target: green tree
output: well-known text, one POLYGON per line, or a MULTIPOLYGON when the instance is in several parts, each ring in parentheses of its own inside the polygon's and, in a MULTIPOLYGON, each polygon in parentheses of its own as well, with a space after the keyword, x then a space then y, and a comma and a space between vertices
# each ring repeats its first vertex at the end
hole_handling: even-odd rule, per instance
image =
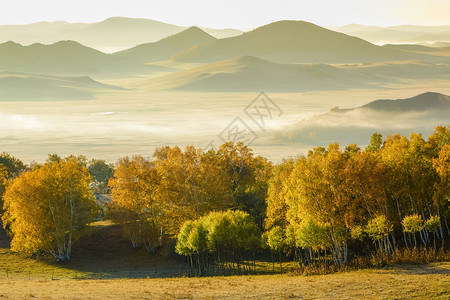
POLYGON ((375 133, 373 134, 372 134, 369 145, 366 147, 365 151, 370 152, 378 152, 381 148, 383 144, 382 135, 379 133, 375 133))
POLYGON ((0 154, 0 164, 4 166, 6 169, 8 175, 8 179, 13 179, 17 177, 22 173, 27 170, 27 166, 20 160, 16 158, 5 152, 4 152, 0 154))
POLYGON ((206 268, 208 262, 207 255, 208 250, 207 235, 208 233, 202 221, 198 221, 193 223, 194 224, 188 235, 186 243, 190 251, 195 254, 196 258, 196 262, 198 270, 198 275, 201 276, 206 268))
MULTIPOLYGON (((309 250, 309 260, 313 262, 314 258, 313 251, 319 253, 320 250, 324 250, 328 248, 331 248, 333 243, 330 234, 330 226, 326 224, 320 224, 310 219, 301 223, 299 227, 296 231, 296 239, 298 246, 309 250)), ((339 264, 338 259, 334 254, 334 259, 336 264, 339 264)))
POLYGON ((434 250, 436 250, 436 241, 437 233, 439 229, 440 225, 440 218, 437 216, 431 216, 425 223, 425 225, 426 229, 432 233, 433 233, 434 250))
POLYGON ((368 235, 373 241, 378 243, 378 249, 383 250, 387 253, 392 253, 393 249, 388 237, 391 232, 392 234, 393 229, 393 225, 388 221, 384 215, 382 215, 377 217, 370 220, 367 225, 365 231, 368 235))
POLYGON ((189 258, 191 266, 197 266, 199 274, 203 274, 205 267, 209 261, 208 254, 214 255, 214 262, 226 261, 228 259, 236 263, 238 270, 243 252, 253 252, 259 248, 260 244, 260 232, 258 228, 254 223, 251 216, 247 213, 242 211, 227 211, 225 212, 212 212, 194 221, 185 221, 182 225, 177 238, 176 252, 189 258))
POLYGON ((94 191, 100 192, 106 188, 110 179, 113 175, 114 171, 113 169, 113 165, 107 163, 103 160, 93 159, 89 161, 87 166, 90 174, 92 178, 94 191))
POLYGON ((414 247, 417 247, 416 233, 420 231, 424 228, 424 222, 422 218, 418 215, 408 215, 403 218, 402 223, 405 232, 407 232, 413 235, 414 239, 414 247))
POLYGON ((272 229, 267 232, 267 244, 271 250, 272 254, 272 258, 273 270, 274 273, 274 267, 273 252, 278 252, 279 257, 280 269, 282 272, 282 263, 281 254, 283 249, 284 243, 284 235, 283 230, 284 229, 279 226, 274 226, 272 229))

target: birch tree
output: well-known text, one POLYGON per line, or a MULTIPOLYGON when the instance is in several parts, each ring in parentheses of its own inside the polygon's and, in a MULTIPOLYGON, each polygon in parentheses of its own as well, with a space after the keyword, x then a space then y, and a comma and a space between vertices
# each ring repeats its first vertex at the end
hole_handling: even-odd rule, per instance
POLYGON ((224 167, 221 158, 212 150, 205 153, 200 149, 196 149, 191 146, 187 146, 184 152, 178 147, 158 149, 155 156, 157 159, 155 162, 158 179, 158 185, 155 196, 164 206, 163 218, 167 231, 170 235, 176 235, 184 221, 190 219, 196 219, 214 210, 224 210, 234 205, 231 188, 231 181, 228 173, 228 169, 224 167))
POLYGON ((154 253, 162 238, 161 233, 161 223, 162 205, 154 195, 157 183, 157 178, 156 171, 152 163, 140 156, 133 156, 132 158, 126 157, 119 160, 116 165, 114 176, 109 183, 111 190, 112 200, 108 207, 107 217, 114 222, 123 226, 125 235, 130 239, 131 243, 134 248, 140 248, 143 244, 149 252, 154 253))
POLYGON ((91 180, 88 170, 79 164, 76 158, 68 158, 63 160, 47 163, 34 171, 22 173, 18 178, 14 179, 8 187, 4 196, 4 205, 5 213, 3 217, 4 227, 9 229, 12 238, 11 245, 12 250, 29 254, 41 250, 48 252, 56 258, 58 262, 70 259, 73 244, 85 231, 86 225, 94 220, 98 213, 95 201, 92 199, 89 184, 91 180))

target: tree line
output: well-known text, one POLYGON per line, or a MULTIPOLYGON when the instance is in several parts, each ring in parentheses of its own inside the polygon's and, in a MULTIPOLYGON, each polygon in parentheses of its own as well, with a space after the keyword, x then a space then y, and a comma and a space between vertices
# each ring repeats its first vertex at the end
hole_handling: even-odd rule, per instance
POLYGON ((448 223, 450 216, 449 204, 450 190, 450 140, 449 127, 437 127, 434 133, 426 140, 419 134, 411 134, 410 138, 399 135, 391 135, 383 142, 380 134, 372 135, 370 143, 364 151, 354 144, 341 149, 338 144, 330 144, 327 148, 319 147, 312 150, 306 155, 294 160, 286 160, 275 167, 269 183, 267 198, 267 215, 265 224, 269 236, 277 242, 272 242, 271 249, 287 249, 295 252, 298 260, 303 263, 312 261, 325 252, 331 253, 335 265, 339 266, 348 263, 349 245, 353 245, 353 251, 356 255, 361 254, 365 248, 360 243, 371 239, 374 250, 383 252, 389 255, 400 248, 418 247, 417 239, 426 247, 432 240, 435 248, 437 238, 444 249, 446 237, 450 234, 448 223))
POLYGON ((46 163, 27 166, 7 153, 0 154, 0 194, 3 204, 3 225, 12 238, 11 250, 29 253, 44 251, 53 255, 60 261, 69 259, 72 245, 80 236, 88 233, 88 224, 100 218, 108 219, 122 226, 133 248, 143 247, 153 254, 167 238, 177 238, 176 253, 187 256, 190 264, 201 272, 210 263, 230 261, 238 265, 243 259, 266 247, 279 255, 287 253, 301 264, 308 264, 329 256, 336 266, 347 265, 350 256, 364 255, 371 251, 383 252, 388 255, 402 248, 414 248, 421 244, 444 247, 449 235, 450 157, 450 126, 438 126, 426 141, 420 134, 412 134, 409 138, 399 135, 390 135, 383 141, 381 134, 373 134, 369 144, 363 151, 355 143, 343 149, 337 144, 312 149, 308 154, 275 165, 263 157, 254 155, 251 149, 242 143, 225 143, 217 150, 206 151, 190 146, 182 150, 177 146, 157 148, 150 159, 138 156, 121 158, 113 167, 102 160, 88 160, 84 157, 50 155, 46 163), (111 200, 100 207, 93 197, 94 193, 107 192, 111 200))

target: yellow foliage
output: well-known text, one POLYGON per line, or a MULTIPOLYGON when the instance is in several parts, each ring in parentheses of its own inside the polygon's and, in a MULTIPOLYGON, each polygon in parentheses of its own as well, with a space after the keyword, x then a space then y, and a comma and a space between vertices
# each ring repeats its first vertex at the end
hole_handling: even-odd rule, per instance
POLYGON ((73 242, 78 238, 82 229, 95 218, 97 211, 95 202, 91 197, 91 193, 89 189, 90 176, 86 168, 78 164, 76 157, 45 164, 40 168, 33 171, 23 173, 20 177, 13 180, 8 187, 4 196, 4 203, 5 213, 3 217, 4 227, 10 230, 12 237, 11 248, 15 251, 27 253, 31 253, 41 250, 49 252, 56 257, 58 261, 69 259, 73 242))

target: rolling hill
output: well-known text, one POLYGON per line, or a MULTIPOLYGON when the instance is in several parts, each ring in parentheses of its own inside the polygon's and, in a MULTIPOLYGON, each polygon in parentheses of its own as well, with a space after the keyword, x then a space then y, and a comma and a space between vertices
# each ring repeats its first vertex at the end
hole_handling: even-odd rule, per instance
POLYGON ((416 111, 425 112, 423 111, 435 110, 439 111, 446 110, 450 110, 450 97, 439 93, 429 92, 405 99, 389 100, 376 100, 356 109, 368 109, 376 111, 393 112, 398 113, 402 113, 416 111))
POLYGON ((44 68, 51 72, 91 72, 95 71, 95 65, 106 64, 110 62, 109 57, 105 54, 101 52, 84 46, 76 42, 70 41, 62 41, 51 45, 35 44, 29 46, 25 46, 12 42, 8 42, 0 45, 0 69, 15 71, 39 71, 44 68))
POLYGON ((180 71, 163 76, 146 80, 139 84, 139 88, 161 90, 175 90, 221 92, 265 91, 270 92, 295 92, 311 90, 324 90, 343 89, 357 86, 362 87, 371 87, 367 82, 377 80, 369 75, 361 76, 351 71, 321 64, 313 65, 278 64, 250 56, 245 56, 228 60, 208 64, 188 70, 180 71))
MULTIPOLYGON (((280 91, 329 90, 353 87, 371 87, 387 81, 373 73, 374 68, 365 68, 369 73, 349 68, 342 68, 323 64, 366 63, 393 61, 422 60, 432 62, 448 62, 450 54, 440 49, 421 46, 390 45, 381 47, 372 44, 361 39, 336 32, 302 21, 280 21, 263 26, 238 36, 221 39, 217 39, 197 27, 192 27, 155 42, 144 44, 112 54, 107 54, 73 41, 60 41, 51 45, 35 44, 26 47, 12 41, 0 45, 0 70, 58 75, 81 75, 111 77, 127 77, 153 73, 173 71, 185 62, 204 63, 212 63, 193 69, 174 73, 148 83, 149 87, 160 89, 171 89, 229 91, 245 91, 252 90, 280 91), (156 62, 170 60, 170 64, 149 64, 156 62), (296 65, 300 63, 314 63, 314 66, 296 65)), ((120 37, 120 31, 140 24, 145 27, 148 20, 137 19, 131 26, 128 18, 113 18, 97 24, 91 31, 116 28, 118 34, 111 36, 120 37)), ((394 81, 398 81, 403 78, 394 78, 399 73, 384 73, 394 81)), ((52 30, 52 23, 46 23, 39 26, 52 30)), ((399 72, 409 78, 404 65, 399 72)), ((428 65, 424 71, 430 70, 428 65)), ((441 76, 439 71, 435 77, 441 76)))
POLYGON ((142 62, 153 62, 165 60, 169 60, 175 53, 182 51, 193 46, 200 45, 217 39, 197 27, 191 27, 181 32, 170 36, 153 43, 148 43, 139 45, 130 49, 114 53, 113 56, 127 58, 142 62))
POLYGON ((32 74, 22 73, 0 72, 0 101, 42 101, 47 100, 51 101, 58 100, 85 100, 94 99, 96 94, 114 90, 122 90, 124 89, 116 86, 103 84, 86 76, 80 77, 73 77, 55 76, 32 74))
MULTIPOLYGON (((156 41, 187 29, 187 27, 179 26, 148 19, 117 17, 112 17, 100 22, 94 23, 41 22, 32 24, 22 25, 6 25, 0 26, 0 42, 13 41, 25 45, 29 45, 35 43, 51 44, 63 40, 71 40, 76 41, 84 45, 107 52, 113 52, 133 47, 137 45, 156 41)), ((238 35, 242 33, 240 30, 232 29, 216 29, 204 28, 205 31, 218 38, 228 37, 238 35)))
POLYGON ((323 64, 282 64, 270 62, 256 57, 245 56, 228 60, 208 64, 188 70, 183 70, 166 75, 142 81, 138 84, 136 88, 151 90, 173 90, 219 92, 254 92, 263 90, 269 92, 292 92, 349 89, 362 88, 378 88, 387 84, 398 83, 408 80, 437 79, 450 79, 450 65, 440 65, 429 63, 410 62, 400 63, 384 63, 361 65, 348 65, 334 66, 323 64))
POLYGON ((324 114, 318 115, 309 119, 300 121, 278 132, 275 139, 287 142, 309 143, 313 142, 319 145, 325 145, 331 142, 338 142, 344 145, 351 143, 365 144, 369 142, 367 137, 376 131, 385 135, 394 131, 408 136, 411 132, 420 132, 425 136, 432 133, 435 125, 448 125, 450 112, 450 96, 432 92, 428 92, 410 98, 391 100, 375 100, 363 106, 350 109, 340 109, 336 107, 324 114))
POLYGON ((414 54, 392 49, 386 49, 372 44, 359 38, 332 31, 304 21, 280 21, 263 26, 239 36, 213 41, 206 44, 196 46, 174 55, 173 59, 177 61, 190 62, 210 62, 228 59, 241 56, 254 56, 276 62, 288 63, 335 63, 358 62, 370 62, 415 59, 426 59, 427 55, 414 54))
POLYGON ((125 59, 118 59, 97 50, 85 46, 73 41, 61 41, 51 45, 35 44, 28 46, 23 46, 17 43, 11 42, 0 44, 0 70, 20 72, 27 72, 43 74, 66 75, 76 75, 115 74, 123 74, 139 72, 149 72, 166 68, 154 66, 148 66, 125 59))

